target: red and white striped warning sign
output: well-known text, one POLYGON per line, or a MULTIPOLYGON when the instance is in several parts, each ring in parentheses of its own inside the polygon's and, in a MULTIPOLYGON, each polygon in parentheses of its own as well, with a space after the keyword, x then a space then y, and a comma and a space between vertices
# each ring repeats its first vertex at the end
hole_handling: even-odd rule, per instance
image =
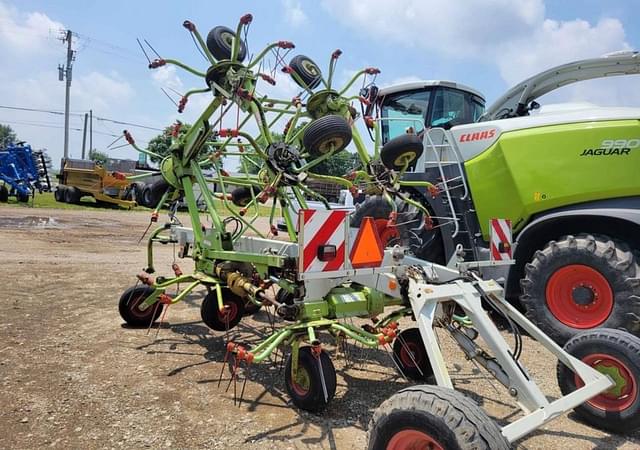
POLYGON ((507 219, 490 219, 491 237, 490 236, 491 260, 499 261, 512 259, 512 240, 511 221, 507 219))
POLYGON ((345 270, 345 243, 347 232, 347 220, 348 212, 344 210, 318 210, 304 209, 299 212, 299 230, 302 230, 299 248, 301 249, 301 271, 305 273, 318 272, 328 272, 345 270))

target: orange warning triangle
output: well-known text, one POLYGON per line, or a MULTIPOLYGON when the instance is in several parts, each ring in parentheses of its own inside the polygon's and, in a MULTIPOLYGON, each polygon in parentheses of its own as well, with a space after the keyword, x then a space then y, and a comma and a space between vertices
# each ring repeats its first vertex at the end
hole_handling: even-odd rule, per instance
POLYGON ((353 246, 350 253, 350 259, 353 268, 368 268, 379 267, 383 261, 384 253, 384 247, 379 236, 373 217, 365 217, 361 223, 360 227, 353 246))

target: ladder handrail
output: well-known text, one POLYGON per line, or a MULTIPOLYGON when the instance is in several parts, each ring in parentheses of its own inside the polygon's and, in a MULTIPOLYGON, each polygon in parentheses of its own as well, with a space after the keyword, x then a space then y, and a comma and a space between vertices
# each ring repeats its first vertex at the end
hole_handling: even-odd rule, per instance
MULTIPOLYGON (((436 147, 431 136, 431 132, 435 130, 441 130, 442 132, 446 131, 441 128, 432 128, 424 134, 423 146, 432 149, 437 160, 436 160, 439 172, 442 179, 442 182, 445 188, 444 190, 453 217, 455 218, 456 216, 453 204, 448 185, 446 177, 444 173, 442 164, 439 159, 436 147)), ((452 238, 456 237, 459 231, 459 224, 456 219, 454 222, 454 230, 452 234, 452 238)))

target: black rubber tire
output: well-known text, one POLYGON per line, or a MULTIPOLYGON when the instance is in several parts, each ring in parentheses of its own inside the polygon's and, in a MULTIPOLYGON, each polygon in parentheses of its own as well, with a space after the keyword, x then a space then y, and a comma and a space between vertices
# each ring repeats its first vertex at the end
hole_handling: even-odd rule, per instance
POLYGON ((221 314, 218 308, 217 296, 215 290, 211 290, 205 297, 201 305, 201 317, 203 322, 210 328, 216 331, 226 331, 231 329, 238 325, 244 314, 244 309, 245 301, 240 297, 235 294, 227 287, 222 287, 223 304, 228 307, 229 314, 221 314))
MULTIPOLYGON (((407 248, 409 253, 421 259, 440 264, 446 264, 440 227, 429 230, 423 227, 418 231, 414 230, 423 220, 421 211, 407 211, 399 213, 397 223, 402 224, 397 227, 399 236, 383 242, 386 246, 399 245, 407 248)), ((351 216, 350 227, 359 228, 362 221, 365 217, 371 217, 375 219, 389 219, 392 208, 386 200, 379 196, 370 196, 357 206, 355 211, 351 216)), ((411 198, 425 205, 418 194, 408 193, 411 198)), ((403 203, 397 206, 401 210, 408 205, 403 203)))
POLYGON ((152 185, 148 184, 143 187, 141 194, 140 199, 137 203, 142 206, 146 207, 150 207, 149 206, 151 202, 150 194, 151 186, 152 185))
MULTIPOLYGON (((619 360, 629 369, 629 373, 636 382, 636 396, 632 403, 624 409, 620 411, 605 410, 594 406, 587 401, 574 409, 575 413, 586 422, 595 427, 610 432, 626 434, 636 431, 640 426, 640 383, 640 338, 624 331, 604 328, 592 329, 575 335, 564 347, 565 351, 580 360, 590 355, 599 354, 611 355, 619 360)), ((558 361, 557 372, 558 383, 563 396, 576 390, 575 377, 573 372, 562 363, 558 361)))
POLYGON ((147 184, 143 183, 133 183, 132 186, 132 191, 134 199, 139 205, 141 205, 143 191, 147 184))
POLYGON ((257 305, 250 300, 246 300, 244 306, 244 310, 243 315, 245 316, 249 316, 254 314, 261 310, 262 306, 263 305, 257 305))
POLYGON ((162 179, 157 180, 150 185, 148 185, 148 204, 144 205, 150 208, 155 209, 165 193, 171 186, 169 184, 164 178, 160 178, 162 179))
POLYGON ((54 197, 56 201, 64 203, 65 201, 65 193, 66 187, 64 186, 58 185, 54 193, 54 197))
POLYGON ((410 166, 423 154, 423 144, 421 139, 415 134, 402 134, 390 140, 382 147, 380 155, 383 163, 387 168, 394 170, 402 170, 407 160, 410 166))
POLYGON ((352 140, 352 131, 350 125, 343 117, 335 115, 327 115, 311 122, 304 131, 303 140, 303 144, 305 148, 310 154, 318 156, 333 150, 336 153, 346 148, 352 140))
POLYGON ((65 201, 66 203, 75 204, 79 203, 81 195, 80 191, 76 188, 72 186, 68 186, 65 188, 64 195, 65 201))
POLYGON ((244 207, 252 201, 251 189, 243 186, 242 187, 238 187, 234 189, 231 193, 231 198, 233 204, 240 207, 244 207))
MULTIPOLYGON (((227 60, 231 58, 232 50, 232 40, 236 32, 225 26, 216 26, 207 34, 206 44, 209 51, 217 60, 227 60)), ((238 62, 243 62, 246 57, 247 48, 244 41, 241 38, 237 61, 238 62)))
POLYGON ((28 194, 18 193, 20 192, 18 192, 16 195, 18 202, 25 203, 29 202, 30 197, 32 197, 28 194))
MULTIPOLYGON (((443 448, 450 450, 509 450, 510 445, 501 433, 497 424, 470 398, 452 389, 436 386, 419 385, 404 389, 395 394, 384 402, 376 409, 369 425, 368 438, 368 450, 386 450, 391 439, 399 433, 412 430, 421 432, 432 438, 443 448)), ((429 448, 418 444, 406 448, 429 448)))
POLYGON ((1 185, 3 186, 0 186, 0 202, 4 203, 8 202, 9 194, 9 192, 5 185, 1 185))
POLYGON ((640 277, 640 268, 633 254, 624 243, 614 241, 608 237, 582 234, 575 237, 567 236, 557 241, 551 241, 540 251, 536 252, 531 262, 525 266, 525 278, 520 281, 522 292, 520 300, 528 318, 556 342, 562 345, 573 336, 584 329, 570 326, 558 320, 548 307, 546 293, 547 284, 551 276, 562 267, 572 264, 589 266, 605 277, 613 293, 613 309, 605 321, 594 326, 623 329, 636 334, 640 331, 638 321, 640 314, 640 285, 634 281, 640 277))
POLYGON ((292 360, 292 354, 288 356, 285 367, 285 385, 288 393, 291 398, 294 405, 303 410, 313 412, 319 412, 325 409, 334 397, 337 383, 335 368, 327 352, 321 350, 319 358, 313 355, 312 347, 308 346, 303 346, 299 348, 298 357, 298 370, 305 370, 309 385, 305 393, 302 393, 298 384, 294 385, 291 372, 292 360), (323 376, 327 393, 327 397, 325 400, 324 390, 322 384, 322 378, 323 376))
POLYGON ((419 329, 414 327, 402 330, 395 339, 393 343, 393 358, 403 375, 412 380, 427 382, 430 384, 435 384, 434 374, 419 329), (409 356, 409 351, 413 357, 409 356))
POLYGON ((303 88, 313 89, 320 84, 322 77, 321 71, 318 65, 308 57, 304 55, 297 55, 291 59, 289 66, 298 76, 302 80, 303 84, 302 84, 294 77, 292 77, 296 84, 303 88))
POLYGON ((123 320, 129 325, 134 326, 147 327, 158 319, 162 313, 163 309, 161 304, 155 303, 145 310, 141 311, 137 309, 137 305, 154 292, 154 289, 148 286, 138 286, 127 288, 121 296, 119 302, 119 312, 123 320))

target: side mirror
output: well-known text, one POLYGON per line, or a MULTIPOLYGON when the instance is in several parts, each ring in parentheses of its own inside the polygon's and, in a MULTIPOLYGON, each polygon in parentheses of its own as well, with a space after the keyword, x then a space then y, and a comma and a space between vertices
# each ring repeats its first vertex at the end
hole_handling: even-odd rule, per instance
POLYGON ((364 114, 366 116, 371 116, 374 107, 377 100, 379 88, 375 85, 372 84, 371 86, 361 89, 360 94, 363 97, 367 99, 369 103, 367 105, 364 114))

